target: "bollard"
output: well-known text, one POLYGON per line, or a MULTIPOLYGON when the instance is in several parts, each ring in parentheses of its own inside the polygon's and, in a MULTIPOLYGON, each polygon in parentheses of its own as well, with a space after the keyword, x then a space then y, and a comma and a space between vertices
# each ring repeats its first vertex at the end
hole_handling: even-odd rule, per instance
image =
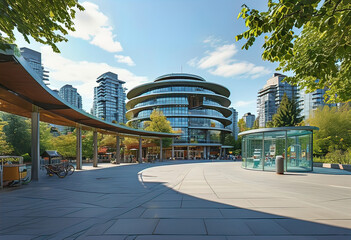
POLYGON ((276 156, 276 173, 279 174, 284 174, 284 160, 283 156, 279 155, 280 156, 276 156))

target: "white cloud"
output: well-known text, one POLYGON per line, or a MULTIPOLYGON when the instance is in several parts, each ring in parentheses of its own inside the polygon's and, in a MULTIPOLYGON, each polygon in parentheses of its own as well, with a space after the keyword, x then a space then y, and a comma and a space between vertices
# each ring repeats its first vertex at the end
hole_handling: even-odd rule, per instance
MULTIPOLYGON (((214 75, 225 77, 242 76, 248 77, 255 78, 271 73, 271 71, 262 66, 258 66, 252 63, 245 61, 239 61, 233 57, 239 52, 234 44, 226 44, 217 46, 211 51, 207 51, 205 56, 200 59, 194 58, 188 61, 188 64, 193 67, 206 70, 214 75)), ((205 40, 204 43, 210 43, 212 47, 214 40, 217 44, 218 40, 217 39, 213 40, 213 37, 209 37, 211 38, 205 40)))
POLYGON ((69 35, 78 38, 89 41, 90 43, 99 47, 109 52, 119 52, 123 50, 121 43, 114 39, 117 37, 113 33, 113 28, 114 27, 110 26, 108 17, 99 11, 99 6, 93 3, 89 2, 83 2, 81 5, 85 7, 85 11, 81 11, 77 10, 76 14, 76 18, 74 19, 75 27, 74 25, 76 31, 72 32, 69 32, 69 35))
POLYGON ((50 47, 46 46, 41 48, 42 57, 46 67, 49 71, 50 81, 50 86, 52 89, 61 87, 66 84, 71 84, 78 89, 78 92, 82 95, 83 101, 83 108, 89 112, 93 102, 94 88, 97 84, 96 81, 97 77, 106 72, 110 71, 117 74, 119 79, 126 82, 124 86, 130 89, 141 84, 147 82, 147 78, 143 76, 137 76, 128 70, 111 66, 105 63, 82 61, 74 61, 63 57, 59 54, 53 52, 50 47))
POLYGON ((244 101, 240 100, 233 104, 233 106, 238 107, 243 107, 251 105, 256 103, 256 100, 244 101))
POLYGON ((218 38, 217 38, 214 36, 210 36, 206 38, 203 42, 204 43, 209 44, 213 47, 216 47, 221 41, 222 43, 222 40, 218 38))
POLYGON ((116 58, 117 62, 122 63, 124 63, 130 66, 135 66, 135 64, 133 60, 132 61, 131 57, 128 56, 118 55, 113 56, 116 58))
POLYGON ((204 57, 198 61, 197 66, 201 69, 205 69, 217 66, 223 66, 227 65, 232 61, 231 59, 237 52, 235 45, 231 44, 233 45, 225 45, 218 47, 212 52, 207 52, 207 56, 204 57))

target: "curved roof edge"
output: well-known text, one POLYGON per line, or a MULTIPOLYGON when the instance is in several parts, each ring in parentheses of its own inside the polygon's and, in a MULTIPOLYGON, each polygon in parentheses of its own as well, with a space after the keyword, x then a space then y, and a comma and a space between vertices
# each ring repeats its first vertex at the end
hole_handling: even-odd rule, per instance
POLYGON ((149 89, 150 88, 174 85, 175 86, 193 86, 204 87, 216 93, 225 97, 229 98, 230 94, 230 91, 225 87, 219 84, 211 82, 204 81, 200 81, 189 79, 190 80, 180 79, 166 79, 168 80, 164 80, 156 82, 151 82, 143 84, 142 84, 131 89, 127 94, 127 98, 130 99, 134 98, 138 96, 149 89))
POLYGON ((319 129, 318 127, 312 126, 296 126, 291 127, 284 127, 268 128, 264 128, 254 129, 242 132, 238 134, 240 136, 252 134, 258 133, 271 132, 281 131, 298 130, 306 130, 311 131, 315 130, 318 131, 319 129))
POLYGON ((180 78, 181 79, 185 79, 201 81, 206 81, 205 79, 197 75, 184 73, 170 73, 172 74, 168 74, 162 75, 156 78, 154 81, 155 82, 166 80, 172 79, 176 79, 180 78))
POLYGON ((10 45, 10 48, 4 51, 0 49, 0 99, 2 104, 0 104, 0 110, 25 117, 31 117, 32 108, 34 104, 40 108, 40 119, 45 122, 61 125, 72 126, 81 125, 86 128, 97 129, 119 135, 139 136, 160 138, 161 137, 175 137, 181 134, 154 132, 130 128, 125 126, 104 121, 71 105, 62 99, 43 83, 38 75, 29 65, 26 60, 22 57, 16 45, 10 45))

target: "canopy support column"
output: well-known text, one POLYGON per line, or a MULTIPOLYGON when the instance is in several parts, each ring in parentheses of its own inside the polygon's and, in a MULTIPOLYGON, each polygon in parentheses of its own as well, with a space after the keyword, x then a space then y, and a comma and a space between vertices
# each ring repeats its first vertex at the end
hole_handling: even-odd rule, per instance
POLYGON ((187 147, 187 159, 190 160, 190 153, 189 144, 187 147))
POLYGON ((118 134, 116 137, 116 164, 120 164, 121 160, 120 149, 120 137, 118 134))
POLYGON ((97 132, 95 129, 93 132, 93 167, 98 167, 98 145, 97 136, 97 132))
POLYGON ((162 137, 160 140, 160 162, 164 161, 163 160, 163 146, 162 137))
POLYGON ((81 170, 82 168, 82 131, 81 126, 77 126, 76 129, 76 141, 76 168, 77 170, 81 170))
POLYGON ((139 140, 139 160, 138 158, 139 163, 142 163, 142 139, 140 135, 139 140))
POLYGON ((172 138, 172 155, 171 156, 173 161, 175 159, 175 155, 174 142, 174 138, 172 138))
POLYGON ((31 141, 32 139, 31 148, 32 165, 31 169, 31 179, 37 181, 39 181, 40 163, 40 114, 39 109, 37 106, 33 106, 33 109, 31 115, 31 141))

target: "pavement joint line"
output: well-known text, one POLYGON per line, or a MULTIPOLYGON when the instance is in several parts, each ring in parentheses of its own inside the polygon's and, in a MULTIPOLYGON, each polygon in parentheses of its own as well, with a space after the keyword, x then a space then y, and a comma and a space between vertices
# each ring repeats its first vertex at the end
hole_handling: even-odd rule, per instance
POLYGON ((207 226, 205 220, 205 218, 201 219, 203 220, 204 228, 205 226, 206 235, 208 235, 208 231, 207 226))
POLYGON ((157 223, 154 228, 152 232, 153 236, 155 233, 156 229, 159 224, 161 219, 158 219, 157 223))

